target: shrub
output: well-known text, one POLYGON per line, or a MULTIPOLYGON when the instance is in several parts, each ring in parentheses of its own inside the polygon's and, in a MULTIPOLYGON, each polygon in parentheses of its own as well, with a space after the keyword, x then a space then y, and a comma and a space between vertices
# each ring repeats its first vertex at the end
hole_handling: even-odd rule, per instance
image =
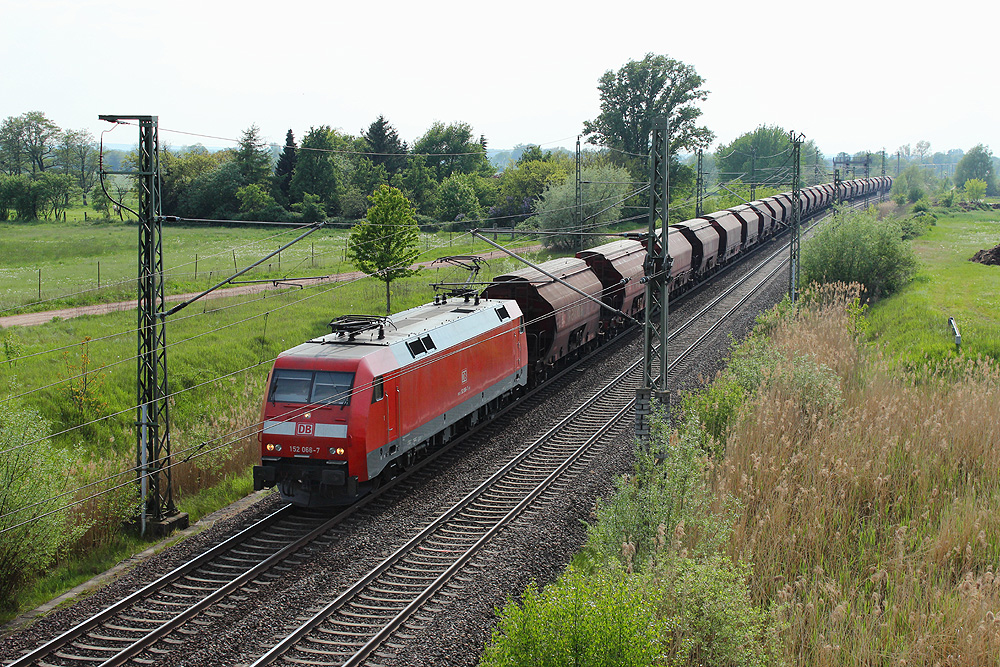
POLYGON ((948 208, 952 207, 955 203, 956 193, 954 189, 949 189, 938 196, 937 202, 940 206, 948 208))
POLYGON ((651 571, 651 586, 660 591, 658 617, 671 634, 658 664, 737 667, 772 664, 774 652, 767 611, 753 603, 747 582, 752 572, 747 564, 736 565, 725 555, 714 554, 701 558, 670 558, 651 571))
POLYGON ((801 275, 803 282, 831 283, 836 282, 864 284, 867 299, 872 300, 894 293, 910 281, 915 273, 917 264, 914 252, 904 240, 901 226, 893 220, 878 220, 874 210, 851 211, 840 209, 830 224, 824 227, 803 245, 801 261, 801 275))
POLYGON ((902 239, 907 240, 921 236, 928 231, 930 227, 936 225, 937 216, 929 212, 921 212, 901 220, 900 225, 902 232, 902 239))
POLYGON ((661 419, 655 420, 649 448, 638 451, 635 474, 616 480, 616 491, 609 499, 599 501, 595 510, 596 521, 588 527, 587 552, 596 563, 625 567, 626 571, 638 571, 666 550, 687 555, 714 552, 727 538, 735 513, 735 507, 726 506, 716 511, 706 483, 708 437, 695 416, 689 416, 679 431, 670 432, 667 423, 661 419))
POLYGON ((0 607, 10 609, 14 608, 16 593, 26 581, 49 565, 75 537, 80 530, 71 528, 67 522, 67 511, 59 508, 68 501, 53 499, 62 491, 68 475, 64 457, 44 437, 48 430, 48 423, 34 410, 8 407, 0 413, 0 477, 4 485, 0 500, 0 607))
POLYGON ((931 204, 924 196, 917 201, 913 204, 912 210, 914 213, 925 212, 929 212, 931 209, 931 204))
POLYGON ((571 567, 560 579, 541 592, 533 585, 528 587, 520 604, 509 602, 502 611, 500 619, 480 663, 484 667, 526 667, 568 665, 583 667, 659 665, 662 638, 668 636, 666 623, 657 619, 654 613, 655 605, 646 602, 639 577, 613 571, 603 571, 587 577, 571 567))

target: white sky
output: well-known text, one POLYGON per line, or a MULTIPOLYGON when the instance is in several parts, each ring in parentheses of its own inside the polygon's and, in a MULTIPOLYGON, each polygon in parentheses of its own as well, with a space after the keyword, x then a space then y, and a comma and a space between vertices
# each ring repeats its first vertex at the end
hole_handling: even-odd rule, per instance
MULTIPOLYGON (((695 1, 577 3, 517 0, 401 2, 177 0, 161 2, 102 0, 0 0, 0 119, 38 109, 64 129, 89 129, 96 135, 112 126, 97 119, 98 114, 147 114, 159 116, 161 142, 179 146, 197 142, 224 147, 225 142, 175 134, 168 129, 235 139, 254 122, 269 141, 281 143, 290 127, 299 142, 310 126, 328 124, 356 135, 382 113, 411 144, 434 120, 467 122, 497 150, 524 143, 572 147, 583 122, 599 114, 598 77, 652 51, 693 65, 711 91, 701 120, 725 143, 765 122, 802 132, 829 156, 841 151, 880 150, 928 139, 932 152, 984 143, 1000 154, 1000 86, 995 77, 997 52, 991 34, 1000 12, 993 2, 952 5, 925 2, 695 1)), ((136 130, 122 127, 104 138, 107 143, 133 143, 136 130)))

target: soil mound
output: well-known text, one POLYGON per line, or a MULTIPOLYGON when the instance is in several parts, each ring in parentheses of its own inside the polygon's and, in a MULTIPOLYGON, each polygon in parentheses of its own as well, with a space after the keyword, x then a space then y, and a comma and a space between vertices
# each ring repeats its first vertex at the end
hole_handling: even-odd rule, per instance
POLYGON ((971 259, 971 261, 981 263, 987 265, 1000 265, 1000 245, 988 250, 979 250, 971 259))

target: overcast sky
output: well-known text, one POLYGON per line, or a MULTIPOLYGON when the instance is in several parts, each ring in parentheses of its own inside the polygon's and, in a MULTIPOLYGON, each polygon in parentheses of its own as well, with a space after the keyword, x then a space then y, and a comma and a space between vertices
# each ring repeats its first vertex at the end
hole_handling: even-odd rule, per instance
MULTIPOLYGON (((112 126, 97 120, 98 114, 157 114, 163 143, 226 146, 226 141, 178 134, 171 130, 231 139, 255 123, 269 141, 281 143, 290 127, 299 141, 310 126, 327 124, 357 135, 382 113, 411 144, 435 121, 466 121, 497 150, 527 143, 572 147, 584 121, 600 113, 596 84, 602 73, 652 52, 690 63, 707 82, 702 121, 718 136, 714 147, 766 122, 802 132, 827 154, 886 149, 927 139, 933 152, 985 143, 1000 153, 1000 89, 996 77, 996 47, 990 33, 1000 14, 993 2, 965 4, 910 2, 774 2, 718 1, 581 3, 511 0, 496 2, 366 2, 174 0, 170 2, 95 0, 0 0, 0 119, 38 109, 64 129, 89 129, 96 135, 112 126)), ((135 128, 120 127, 104 138, 109 143, 134 143, 135 128)))

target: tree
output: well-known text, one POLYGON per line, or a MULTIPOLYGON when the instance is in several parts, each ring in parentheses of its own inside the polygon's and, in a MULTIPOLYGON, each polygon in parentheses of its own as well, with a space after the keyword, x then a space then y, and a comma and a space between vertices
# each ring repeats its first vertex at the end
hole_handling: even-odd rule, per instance
MULTIPOLYGON (((761 125, 753 131, 742 134, 730 143, 720 146, 716 151, 716 162, 719 172, 719 180, 723 182, 738 179, 746 183, 767 184, 790 183, 792 170, 791 159, 791 145, 788 131, 778 126, 761 125)), ((820 153, 812 140, 802 146, 801 154, 806 161, 820 153)))
POLYGON ((83 204, 87 205, 86 194, 95 184, 99 162, 99 153, 93 136, 89 131, 85 130, 68 130, 62 133, 58 150, 60 162, 65 173, 72 175, 77 185, 83 193, 83 204))
POLYGON ((275 166, 274 177, 275 188, 283 201, 287 202, 290 194, 290 183, 296 165, 297 149, 293 132, 290 128, 287 132, 285 145, 282 152, 279 157, 275 166))
POLYGON ((979 202, 983 200, 987 189, 987 184, 984 180, 978 179, 968 179, 964 185, 964 193, 967 201, 974 202, 979 202))
POLYGON ((370 205, 366 219, 360 221, 351 229, 349 246, 347 252, 348 258, 358 270, 378 278, 385 283, 386 295, 386 315, 391 314, 391 300, 390 285, 392 281, 416 274, 418 270, 408 268, 417 258, 418 228, 413 207, 399 189, 383 184, 368 198, 370 205))
MULTIPOLYGON (((609 223, 620 218, 624 198, 631 188, 629 172, 623 168, 610 165, 598 165, 584 168, 581 173, 581 180, 587 183, 582 187, 583 208, 582 232, 600 232, 609 223)), ((552 232, 581 231, 581 224, 576 218, 575 193, 575 180, 568 179, 560 184, 547 186, 536 206, 537 222, 541 229, 552 232)), ((545 237, 545 246, 560 250, 570 250, 580 247, 580 237, 573 235, 556 235, 545 237)))
POLYGON ((406 143, 401 141, 395 128, 381 114, 369 127, 367 131, 363 131, 362 136, 366 144, 371 162, 384 168, 390 176, 397 174, 406 166, 408 149, 406 143))
POLYGON ((980 179, 987 183, 987 195, 997 194, 997 182, 993 162, 993 157, 990 149, 982 144, 978 144, 967 152, 956 165, 954 176, 954 183, 965 183, 970 179, 980 179))
POLYGON ((715 135, 705 127, 697 127, 696 122, 702 113, 695 103, 706 99, 709 91, 701 89, 704 81, 691 66, 663 55, 657 56, 649 53, 640 61, 630 61, 616 72, 608 70, 599 79, 598 89, 601 97, 601 112, 594 121, 585 121, 584 128, 588 143, 603 146, 629 154, 645 157, 649 154, 649 141, 653 118, 667 116, 669 120, 670 153, 674 154, 680 149, 694 150, 708 146, 715 135))
POLYGON ((429 130, 414 143, 413 153, 422 155, 428 167, 434 171, 437 181, 441 182, 453 173, 476 174, 491 176, 495 171, 487 158, 484 138, 474 141, 471 124, 459 122, 446 125, 441 122, 435 122, 429 130))
POLYGON ((900 223, 891 219, 879 219, 873 207, 865 211, 838 210, 832 222, 824 226, 803 245, 801 257, 801 275, 805 285, 811 282, 830 283, 838 282, 849 283, 855 282, 864 285, 867 298, 873 300, 892 294, 909 282, 916 271, 917 263, 915 254, 908 242, 904 241, 900 223))
POLYGON ((165 214, 176 215, 181 209, 181 199, 188 195, 188 190, 197 179, 232 159, 232 151, 222 151, 210 152, 201 145, 195 145, 177 152, 168 148, 160 150, 161 200, 161 207, 165 214))
POLYGON ((37 111, 23 113, 22 138, 23 146, 30 163, 32 174, 44 172, 49 166, 55 150, 60 131, 57 125, 46 117, 44 113, 37 111))
POLYGON ((442 221, 453 221, 477 225, 483 216, 479 199, 470 177, 462 174, 453 174, 443 181, 437 191, 437 201, 436 216, 442 221))
POLYGON ((929 152, 931 144, 925 140, 921 140, 916 143, 914 147, 913 154, 922 162, 929 152))
POLYGON ((0 171, 10 176, 17 176, 25 172, 28 168, 28 158, 22 141, 24 121, 20 116, 6 117, 0 127, 0 171))
POLYGON ((240 213, 249 216, 261 213, 276 206, 276 202, 267 190, 258 183, 252 183, 236 190, 236 197, 239 202, 239 209, 240 213))
POLYGON ((266 142, 261 138, 259 129, 255 124, 243 132, 234 155, 234 160, 246 185, 266 183, 272 172, 271 167, 271 154, 266 142))
POLYGON ((405 170, 393 178, 393 183, 405 193, 408 199, 414 203, 419 213, 425 215, 432 215, 435 209, 438 184, 434 177, 434 173, 423 158, 416 156, 412 156, 407 159, 407 166, 405 170))
POLYGON ((57 221, 69 204, 74 195, 79 193, 79 188, 75 186, 73 178, 67 174, 57 174, 50 171, 39 175, 35 182, 39 189, 42 202, 42 213, 47 217, 50 212, 57 221))
POLYGON ((303 202, 305 193, 317 195, 328 214, 335 215, 339 212, 338 189, 340 178, 335 164, 333 151, 337 150, 336 143, 336 133, 327 125, 311 128, 304 138, 296 162, 295 169, 290 182, 290 199, 294 202, 303 202))
POLYGON ((234 219, 241 207, 237 193, 244 185, 242 172, 239 166, 234 160, 230 159, 210 170, 200 174, 192 180, 190 185, 182 194, 180 200, 180 214, 185 217, 212 219, 234 219))

